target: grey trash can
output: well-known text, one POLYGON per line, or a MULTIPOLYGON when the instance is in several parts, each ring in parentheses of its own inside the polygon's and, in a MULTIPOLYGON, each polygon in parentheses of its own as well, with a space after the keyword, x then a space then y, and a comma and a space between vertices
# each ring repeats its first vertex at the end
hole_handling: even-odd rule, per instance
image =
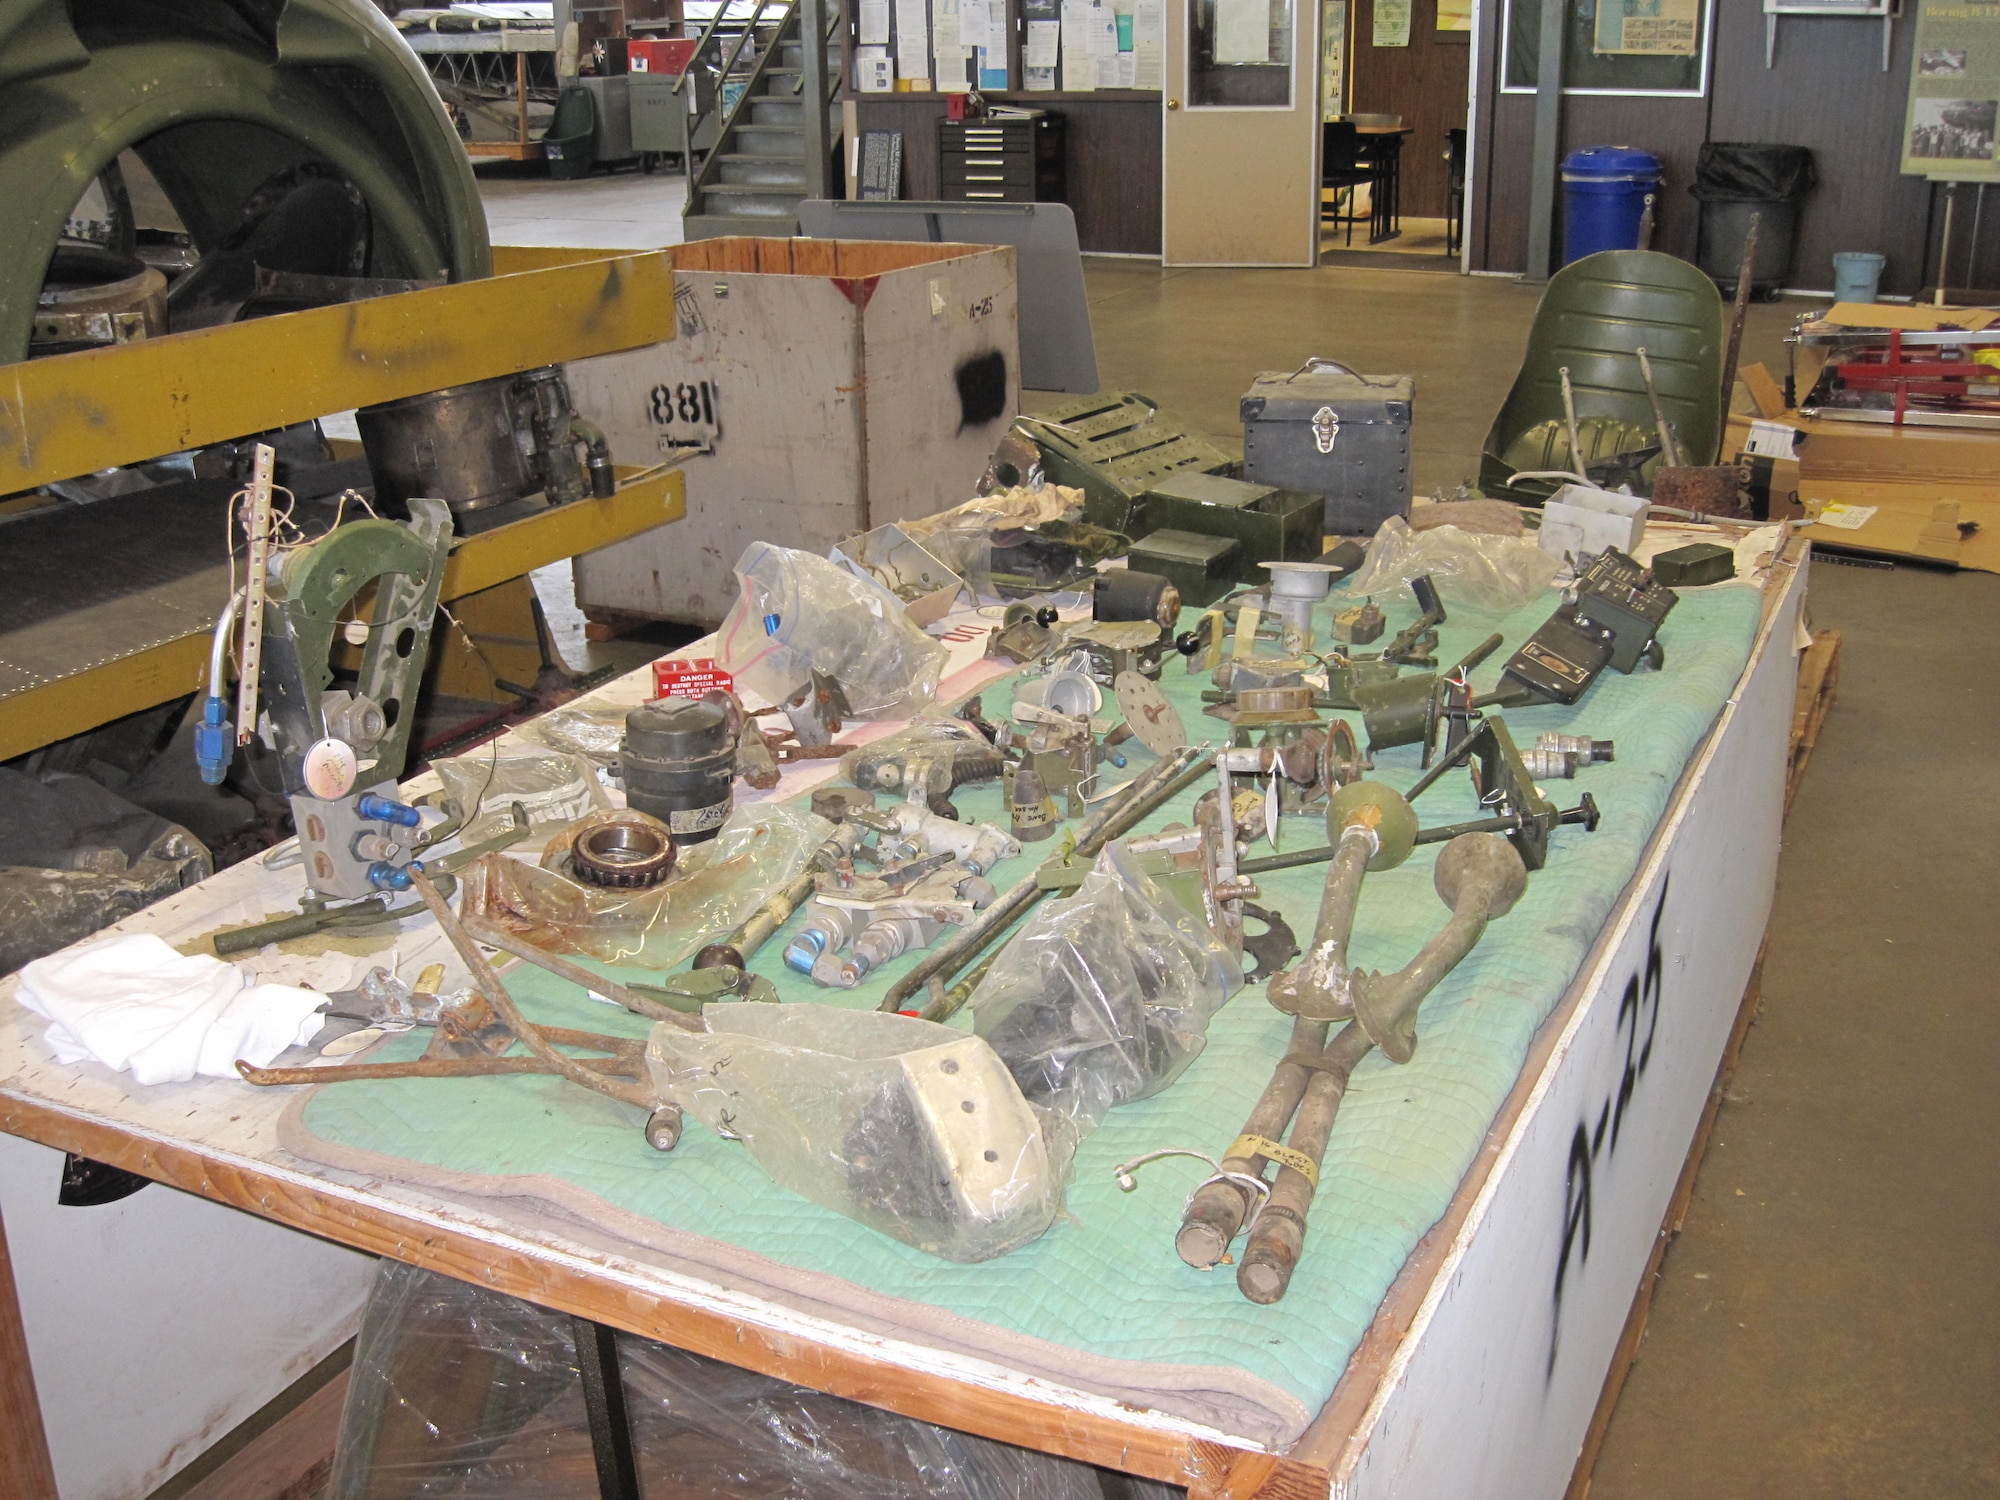
POLYGON ((1702 145, 1690 194, 1699 201, 1697 265, 1732 296, 1752 216, 1762 215, 1751 281, 1754 295, 1769 296, 1791 279, 1799 206, 1817 183, 1810 150, 1800 146, 1750 143, 1707 142, 1702 145))

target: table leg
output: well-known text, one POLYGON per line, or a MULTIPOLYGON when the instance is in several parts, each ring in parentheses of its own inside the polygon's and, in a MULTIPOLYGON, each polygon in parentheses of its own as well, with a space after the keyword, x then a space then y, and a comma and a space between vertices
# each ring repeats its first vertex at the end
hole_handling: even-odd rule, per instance
POLYGON ((640 1500, 638 1478, 614 1329, 581 1317, 572 1317, 575 1344, 601 1500, 640 1500))
POLYGON ((19 1308, 3 1222, 0 1222, 0 1495, 13 1500, 57 1500, 57 1489, 19 1308))

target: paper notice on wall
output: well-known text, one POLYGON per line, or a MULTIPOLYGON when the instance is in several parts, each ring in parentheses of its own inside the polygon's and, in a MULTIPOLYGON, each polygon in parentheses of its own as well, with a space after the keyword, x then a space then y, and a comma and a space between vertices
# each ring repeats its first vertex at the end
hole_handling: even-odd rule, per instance
POLYGON ((1372 45, 1376 47, 1409 47, 1411 31, 1411 0, 1374 0, 1373 12, 1372 45))
POLYGON ((895 76, 893 60, 888 56, 885 49, 872 49, 857 52, 857 70, 859 91, 865 93, 885 93, 893 91, 895 76))
POLYGON ((1215 0, 1214 61, 1218 64, 1264 64, 1270 61, 1271 31, 1271 0, 1215 0))
POLYGON ((895 39, 898 57, 898 72, 903 78, 928 77, 930 45, 929 36, 929 13, 927 0, 895 0, 895 39))
POLYGON ((966 48, 985 48, 995 45, 992 22, 992 10, 990 0, 959 0, 959 43, 966 48))
POLYGON ((1059 53, 1060 22, 1051 20, 1029 20, 1026 26, 1026 38, 1023 54, 1023 68, 1037 70, 1052 70, 1056 67, 1059 53))
POLYGON ((1093 7, 1088 0, 1063 0, 1061 12, 1063 84, 1068 90, 1089 92, 1095 88, 1095 74, 1088 35, 1093 7))
POLYGON ((1140 89, 1160 89, 1163 85, 1162 48, 1163 40, 1163 0, 1136 0, 1133 15, 1134 87, 1140 89))
POLYGON ((858 44, 862 46, 886 46, 890 40, 890 19, 889 0, 858 0, 858 44))
POLYGON ((1639 55, 1692 56, 1697 53, 1700 0, 1598 0, 1592 50, 1601 55, 1639 55))

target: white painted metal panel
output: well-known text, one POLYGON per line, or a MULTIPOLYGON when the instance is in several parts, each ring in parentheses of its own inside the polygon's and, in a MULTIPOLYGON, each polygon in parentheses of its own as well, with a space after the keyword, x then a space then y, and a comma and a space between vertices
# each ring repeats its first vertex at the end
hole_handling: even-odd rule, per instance
POLYGON ((1444 1496, 1457 1500, 1531 1500, 1563 1494, 1761 945, 1776 875, 1797 661, 1792 641, 1805 592, 1803 567, 1766 623, 1746 678, 1672 804, 1655 846, 1581 980, 1584 998, 1561 1023, 1551 1057, 1504 1139, 1495 1164, 1332 1474, 1336 1500, 1444 1496))
POLYGON ((36 1385, 62 1500, 128 1500, 151 1492, 354 1334, 376 1262, 375 1258, 157 1184, 112 1205, 63 1208, 56 1203, 63 1153, 0 1133, 0 1203, 36 1385))

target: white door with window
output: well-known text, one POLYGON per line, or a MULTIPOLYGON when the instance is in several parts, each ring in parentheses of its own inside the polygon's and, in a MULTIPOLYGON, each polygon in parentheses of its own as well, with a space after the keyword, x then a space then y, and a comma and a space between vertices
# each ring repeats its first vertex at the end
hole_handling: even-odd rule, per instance
POLYGON ((1319 207, 1318 0, 1164 0, 1163 262, 1179 266, 1309 266, 1316 263, 1319 207))

